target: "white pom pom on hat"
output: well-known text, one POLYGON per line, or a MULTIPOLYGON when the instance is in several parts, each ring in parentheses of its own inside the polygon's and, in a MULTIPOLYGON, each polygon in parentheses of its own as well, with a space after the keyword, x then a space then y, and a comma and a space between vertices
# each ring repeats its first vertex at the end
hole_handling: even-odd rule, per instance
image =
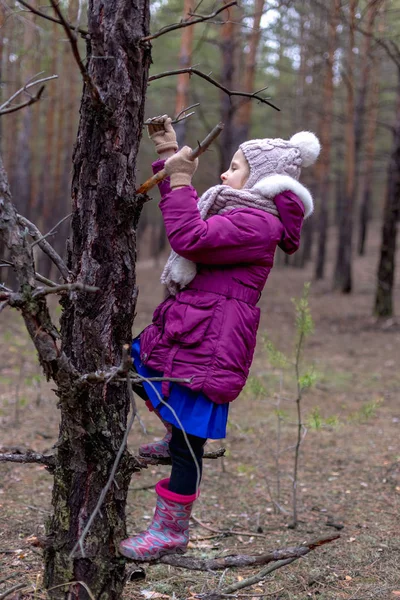
POLYGON ((301 154, 302 166, 305 167, 312 165, 317 159, 321 149, 320 143, 317 137, 311 132, 306 131, 302 131, 297 133, 290 138, 289 143, 298 148, 301 154))

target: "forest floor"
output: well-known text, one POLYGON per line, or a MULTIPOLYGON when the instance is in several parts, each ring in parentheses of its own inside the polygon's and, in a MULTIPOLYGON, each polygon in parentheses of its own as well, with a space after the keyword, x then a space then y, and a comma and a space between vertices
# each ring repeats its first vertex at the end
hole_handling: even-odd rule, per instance
MULTIPOLYGON (((301 447, 298 489, 299 526, 296 530, 288 528, 291 519, 294 452, 296 437, 296 391, 294 371, 270 366, 262 341, 265 334, 279 350, 291 354, 296 339, 292 298, 301 296, 304 282, 313 280, 312 266, 302 270, 287 267, 274 269, 260 303, 262 314, 259 341, 248 387, 231 407, 227 440, 210 442, 209 449, 226 446, 226 457, 205 463, 201 495, 194 508, 189 554, 207 558, 232 554, 254 554, 293 545, 338 531, 341 537, 268 576, 262 582, 239 591, 237 597, 301 600, 384 600, 400 597, 400 320, 392 319, 378 322, 371 316, 374 296, 379 234, 378 226, 372 231, 367 255, 354 261, 354 292, 347 296, 331 293, 332 264, 328 265, 327 280, 311 285, 310 305, 316 331, 306 342, 303 368, 313 367, 317 382, 304 396, 302 409, 307 432, 301 447), (278 416, 281 424, 279 461, 276 460, 278 416), (273 501, 278 502, 277 482, 280 486, 279 503, 284 512, 275 513, 273 501)), ((30 447, 45 453, 56 443, 59 417, 54 394, 39 376, 34 353, 18 315, 6 310, 1 316, 0 379, 0 446, 30 447)), ((0 464, 0 594, 15 584, 27 583, 20 598, 45 598, 41 590, 41 550, 30 546, 28 537, 42 533, 50 509, 52 478, 41 466, 0 464)), ((259 571, 261 567, 202 573, 162 565, 146 566, 146 577, 127 584, 124 599, 174 598, 181 600, 235 583, 259 571)), ((155 502, 154 484, 169 473, 166 465, 147 469, 132 478, 128 509, 128 532, 137 532, 148 525, 155 502)), ((158 282, 160 267, 144 260, 137 269, 140 289, 135 334, 147 323, 163 292, 158 282)), ((163 434, 156 417, 140 410, 148 430, 147 437, 135 422, 129 447, 135 452, 138 445, 163 434)), ((397 314, 400 314, 400 272, 397 277, 397 314)))

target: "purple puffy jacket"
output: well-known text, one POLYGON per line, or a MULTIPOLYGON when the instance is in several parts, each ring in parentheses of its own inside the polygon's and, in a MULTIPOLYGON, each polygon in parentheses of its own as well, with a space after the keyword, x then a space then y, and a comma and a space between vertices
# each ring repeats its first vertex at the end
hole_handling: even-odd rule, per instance
MULTIPOLYGON (((189 186, 171 191, 168 178, 159 185, 162 198, 160 204, 170 245, 180 255, 197 263, 197 275, 189 285, 175 296, 168 297, 155 310, 152 323, 141 334, 141 359, 143 363, 168 377, 187 378, 191 380, 187 386, 196 391, 201 391, 215 403, 231 403, 239 394, 247 379, 254 352, 261 310, 256 306, 273 264, 274 255, 277 245, 290 254, 297 250, 304 216, 304 207, 298 197, 291 191, 278 194, 274 199, 281 219, 258 209, 240 208, 202 220, 197 207, 198 196, 194 188, 189 186)), ((155 172, 164 167, 162 160, 153 164, 155 172)), ((162 392, 168 397, 169 383, 163 382, 162 392)))

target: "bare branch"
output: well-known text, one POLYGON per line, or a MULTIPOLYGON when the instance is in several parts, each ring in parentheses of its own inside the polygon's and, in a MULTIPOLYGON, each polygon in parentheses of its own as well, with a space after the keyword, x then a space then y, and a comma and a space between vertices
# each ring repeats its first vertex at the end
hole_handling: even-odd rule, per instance
MULTIPOLYGON (((9 109, 5 110, 8 105, 19 95, 24 92, 28 93, 27 92, 28 89, 34 86, 50 80, 57 79, 59 75, 53 75, 32 82, 32 77, 23 87, 18 90, 7 100, 0 106, 0 115, 9 113, 28 105, 27 103, 20 104, 15 107, 10 107, 9 109)), ((34 97, 30 96, 30 103, 33 103, 31 99, 36 98, 34 101, 35 103, 40 97, 43 91, 45 86, 41 86, 40 90, 34 97)), ((33 77, 35 77, 42 73, 39 73, 33 77)))
POLYGON ((75 282, 76 283, 57 285, 52 287, 38 288, 33 292, 32 297, 36 299, 50 294, 56 294, 65 291, 80 291, 93 293, 99 291, 100 288, 92 286, 89 286, 83 283, 75 282))
POLYGON ((61 219, 49 232, 40 238, 36 240, 31 244, 31 248, 32 248, 41 241, 54 234, 57 233, 56 228, 69 218, 72 216, 72 212, 61 219))
MULTIPOLYGON (((192 152, 189 159, 193 160, 202 154, 220 134, 223 128, 223 124, 219 122, 214 128, 206 137, 192 152)), ((158 183, 164 179, 167 175, 165 169, 163 169, 157 173, 147 180, 136 190, 135 194, 145 194, 151 189, 158 183)))
MULTIPOLYGON (((172 464, 170 457, 159 457, 151 456, 147 457, 141 456, 136 456, 133 458, 137 461, 139 468, 146 468, 150 465, 168 465, 172 464)), ((209 452, 204 452, 203 459, 211 460, 215 460, 224 456, 226 451, 226 449, 222 447, 215 451, 209 452)))
POLYGON ((30 97, 29 100, 28 100, 13 107, 11 107, 0 112, 0 115, 10 114, 18 111, 39 101, 45 89, 45 86, 43 85, 34 96, 30 97))
POLYGON ((57 286, 57 284, 49 279, 36 272, 35 275, 35 279, 40 282, 43 283, 48 286, 53 287, 57 286))
POLYGON ((202 600, 220 600, 233 593, 240 589, 242 589, 253 585, 263 580, 267 575, 276 570, 290 564, 296 560, 297 560, 297 557, 281 560, 270 566, 265 568, 256 575, 240 581, 227 587, 223 589, 218 592, 214 592, 207 594, 201 596, 202 600))
POLYGON ((63 25, 65 28, 65 23, 70 29, 78 31, 84 38, 88 35, 88 31, 85 30, 79 27, 76 27, 66 22, 66 20, 64 25, 64 23, 60 20, 50 16, 40 11, 28 3, 24 0, 18 0, 19 3, 28 9, 33 13, 47 20, 63 25))
POLYGON ((42 251, 46 253, 52 261, 58 268, 65 281, 69 281, 70 274, 63 260, 54 249, 43 237, 41 233, 35 225, 23 216, 18 214, 17 217, 19 223, 27 227, 29 234, 35 241, 38 240, 38 244, 42 251))
POLYGON ((245 97, 251 99, 253 98, 256 99, 262 103, 266 104, 278 111, 281 111, 278 107, 268 101, 268 99, 264 98, 256 93, 249 93, 231 90, 230 90, 208 75, 197 69, 193 67, 188 67, 182 69, 167 71, 148 77, 148 82, 154 81, 154 80, 170 76, 182 74, 183 73, 194 74, 204 79, 210 83, 223 91, 231 97, 236 96, 245 97))
POLYGON ((178 29, 183 28, 197 24, 206 21, 215 17, 222 12, 232 6, 237 5, 237 0, 232 0, 232 1, 210 14, 205 16, 199 15, 191 14, 189 19, 182 20, 180 23, 175 24, 164 27, 154 34, 145 37, 140 40, 143 42, 147 42, 153 39, 155 39, 165 34, 178 29))
POLYGON ((41 464, 45 466, 50 470, 54 469, 55 465, 55 457, 51 455, 44 455, 29 449, 23 452, 19 450, 15 450, 11 452, 0 452, 0 462, 10 462, 26 464, 30 463, 34 463, 41 464))
POLYGON ((80 56, 76 36, 64 16, 56 0, 50 0, 52 6, 60 21, 63 26, 71 45, 72 51, 77 64, 80 70, 82 77, 90 92, 93 100, 95 104, 102 105, 103 103, 98 89, 94 83, 83 63, 80 56))
POLYGON ((243 567, 261 565, 283 560, 294 560, 307 554, 318 547, 336 540, 340 538, 340 534, 336 533, 334 534, 306 542, 300 546, 289 547, 281 549, 277 549, 262 555, 235 555, 210 559, 200 559, 196 557, 171 555, 162 557, 159 562, 173 566, 178 567, 201 571, 216 570, 220 570, 231 567, 243 567))

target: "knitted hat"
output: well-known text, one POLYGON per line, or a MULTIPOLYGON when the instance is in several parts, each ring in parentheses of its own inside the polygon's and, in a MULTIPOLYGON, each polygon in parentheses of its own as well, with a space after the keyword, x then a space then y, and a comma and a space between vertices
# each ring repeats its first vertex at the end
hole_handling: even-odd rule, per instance
POLYGON ((313 207, 312 199, 307 189, 298 182, 302 167, 313 165, 321 150, 318 138, 311 132, 303 131, 292 136, 289 141, 278 139, 256 139, 245 142, 239 146, 247 160, 250 168, 250 175, 243 188, 250 189, 255 186, 260 189, 264 186, 268 179, 268 189, 273 180, 272 192, 276 189, 276 194, 286 190, 291 190, 299 195, 305 207, 305 217, 312 213, 313 207))

